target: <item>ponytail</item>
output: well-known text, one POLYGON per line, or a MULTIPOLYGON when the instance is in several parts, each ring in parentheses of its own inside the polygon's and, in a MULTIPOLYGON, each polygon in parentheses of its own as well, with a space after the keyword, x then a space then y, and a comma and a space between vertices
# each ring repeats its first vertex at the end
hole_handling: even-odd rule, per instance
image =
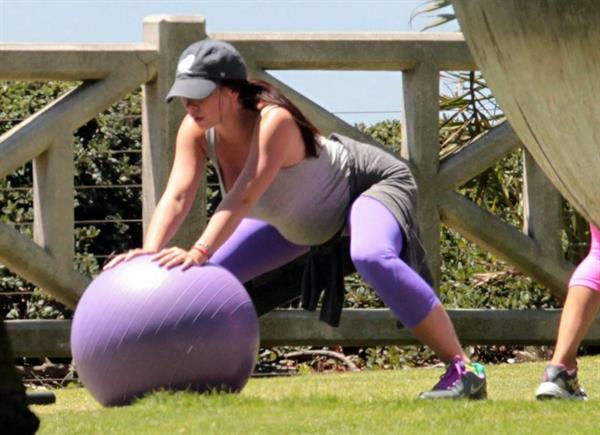
POLYGON ((305 145, 306 154, 311 157, 317 157, 319 145, 317 139, 319 134, 318 130, 290 100, 282 94, 280 90, 266 81, 253 79, 251 80, 223 80, 220 84, 239 93, 239 100, 243 108, 253 111, 258 111, 259 104, 274 105, 284 108, 291 114, 299 129, 305 145))

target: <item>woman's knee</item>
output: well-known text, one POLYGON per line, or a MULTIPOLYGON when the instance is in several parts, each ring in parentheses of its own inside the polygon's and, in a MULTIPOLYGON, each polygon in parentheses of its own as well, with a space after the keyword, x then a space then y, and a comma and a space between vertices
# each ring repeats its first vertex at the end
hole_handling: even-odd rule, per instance
POLYGON ((352 261, 358 273, 366 279, 373 274, 379 274, 383 271, 390 269, 389 262, 398 256, 395 253, 382 251, 383 250, 355 250, 351 248, 350 255, 352 261))

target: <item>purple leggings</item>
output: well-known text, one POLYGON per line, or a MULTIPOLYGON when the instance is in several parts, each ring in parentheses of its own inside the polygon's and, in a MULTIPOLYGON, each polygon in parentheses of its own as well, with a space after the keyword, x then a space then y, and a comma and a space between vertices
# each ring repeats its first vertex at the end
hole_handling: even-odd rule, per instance
POLYGON ((572 276, 569 283, 569 287, 579 286, 583 286, 591 289, 600 292, 600 230, 592 225, 591 226, 591 244, 589 253, 579 265, 572 276))
MULTIPOLYGON (((413 270, 399 258, 403 242, 403 236, 399 225, 393 214, 381 202, 366 196, 360 196, 352 205, 349 217, 350 241, 350 255, 354 265, 364 280, 373 288, 384 303, 406 327, 411 328, 419 324, 440 302, 432 288, 413 270)), ((276 228, 260 220, 245 218, 232 235, 215 253, 210 261, 226 268, 244 282, 283 265, 308 252, 310 247, 293 244, 285 239, 276 228)))

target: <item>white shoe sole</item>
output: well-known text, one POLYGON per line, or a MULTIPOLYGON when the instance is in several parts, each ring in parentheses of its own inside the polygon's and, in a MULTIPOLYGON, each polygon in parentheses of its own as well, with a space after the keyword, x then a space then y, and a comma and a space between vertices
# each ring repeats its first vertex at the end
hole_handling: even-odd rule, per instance
POLYGON ((582 396, 571 394, 567 391, 554 383, 550 382, 542 382, 539 386, 536 392, 536 398, 541 399, 556 398, 561 399, 578 400, 585 401, 589 398, 582 396))

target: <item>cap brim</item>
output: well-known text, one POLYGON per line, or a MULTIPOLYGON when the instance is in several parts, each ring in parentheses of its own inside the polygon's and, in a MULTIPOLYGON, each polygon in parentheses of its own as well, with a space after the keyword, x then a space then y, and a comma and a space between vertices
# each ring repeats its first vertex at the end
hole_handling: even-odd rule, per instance
POLYGON ((180 78, 175 81, 168 94, 165 100, 168 103, 177 97, 182 97, 190 99, 202 99, 207 97, 216 89, 217 85, 215 82, 201 78, 180 78))

